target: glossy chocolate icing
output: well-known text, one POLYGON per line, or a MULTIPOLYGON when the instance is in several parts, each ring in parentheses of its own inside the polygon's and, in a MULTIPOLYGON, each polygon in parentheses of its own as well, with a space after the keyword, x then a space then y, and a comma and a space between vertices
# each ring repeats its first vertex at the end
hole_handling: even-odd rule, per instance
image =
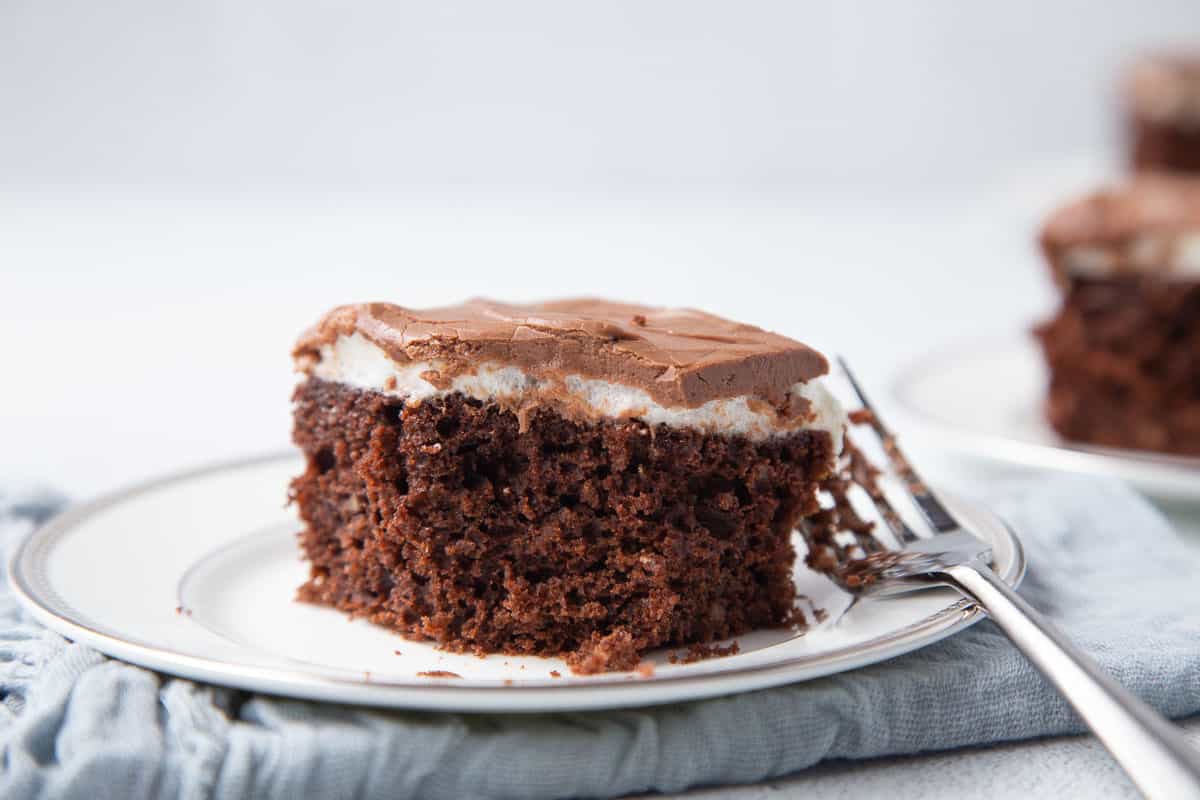
POLYGON ((516 366, 539 378, 560 378, 569 374, 604 380, 642 389, 661 405, 697 407, 711 400, 750 395, 774 403, 786 403, 791 387, 828 373, 826 358, 812 348, 777 334, 692 309, 665 309, 593 299, 570 299, 517 306, 478 298, 456 306, 416 311, 384 302, 338 306, 299 338, 294 353, 299 370, 308 371, 321 359, 321 347, 356 332, 381 348, 397 363, 437 362, 443 379, 474 371, 482 362, 516 366))

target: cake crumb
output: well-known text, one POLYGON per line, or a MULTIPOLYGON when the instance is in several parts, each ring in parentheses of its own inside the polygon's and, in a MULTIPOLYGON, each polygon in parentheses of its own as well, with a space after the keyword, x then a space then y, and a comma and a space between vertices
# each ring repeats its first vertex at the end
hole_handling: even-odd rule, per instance
POLYGON ((647 320, 645 316, 641 314, 635 314, 631 319, 632 324, 639 327, 645 327, 647 324, 647 320))
POLYGON ((402 655, 402 652, 399 650, 395 650, 393 651, 395 655, 400 656, 402 655))
POLYGON ((786 625, 795 629, 798 633, 803 634, 810 628, 811 624, 821 624, 829 619, 829 612, 824 608, 817 606, 809 595, 798 594, 795 599, 796 604, 786 621, 786 625), (808 616, 804 612, 804 605, 808 610, 808 616), (811 615, 812 622, 808 621, 811 615))
POLYGON ((874 423, 875 418, 873 413, 870 409, 864 408, 860 408, 848 412, 847 416, 850 422, 855 425, 861 425, 874 423))
POLYGON ((603 636, 596 632, 576 651, 566 656, 567 665, 575 674, 588 675, 609 671, 629 671, 635 669, 639 661, 639 654, 629 630, 621 628, 603 636))
POLYGON ((817 607, 808 595, 798 594, 795 599, 795 603, 784 623, 784 627, 790 628, 801 635, 807 632, 810 627, 809 615, 805 615, 804 606, 807 606, 814 622, 818 624, 828 619, 828 614, 824 609, 817 607))
POLYGON ((384 386, 385 390, 390 391, 395 391, 397 384, 397 379, 395 375, 391 375, 386 378, 384 382, 384 386))
POLYGON ((635 670, 638 676, 644 679, 648 679, 653 677, 655 673, 655 666, 653 662, 649 661, 643 661, 638 664, 635 670))
POLYGON ((433 670, 431 671, 422 671, 417 673, 417 676, 421 677, 436 678, 447 678, 460 679, 462 676, 454 672, 442 670, 433 670))
POLYGON ((673 664, 689 664, 710 658, 736 655, 740 653, 740 644, 735 640, 729 645, 724 647, 716 645, 692 644, 682 656, 673 653, 668 657, 668 661, 673 664))
POLYGON ((550 677, 555 678, 559 678, 561 677, 561 673, 559 671, 555 670, 551 670, 549 674, 550 674, 550 677))
POLYGON ((178 615, 187 616, 192 616, 192 610, 181 605, 177 606, 175 610, 178 615))
POLYGON ((512 679, 504 679, 503 681, 503 685, 508 686, 512 686, 514 682, 513 681, 512 679))

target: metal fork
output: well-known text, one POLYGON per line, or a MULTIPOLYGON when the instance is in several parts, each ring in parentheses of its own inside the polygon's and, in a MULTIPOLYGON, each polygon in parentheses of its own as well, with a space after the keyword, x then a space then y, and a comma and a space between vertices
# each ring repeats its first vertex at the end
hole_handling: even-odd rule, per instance
POLYGON ((877 538, 885 549, 854 563, 848 574, 859 592, 890 594, 938 585, 953 587, 982 608, 1027 658, 1073 707, 1145 796, 1155 798, 1200 798, 1200 753, 1192 749, 1177 728, 1106 674, 990 569, 991 548, 962 527, 917 474, 844 361, 838 360, 864 409, 890 464, 933 534, 922 537, 907 525, 878 486, 865 487, 880 516, 902 547, 896 551, 877 538))

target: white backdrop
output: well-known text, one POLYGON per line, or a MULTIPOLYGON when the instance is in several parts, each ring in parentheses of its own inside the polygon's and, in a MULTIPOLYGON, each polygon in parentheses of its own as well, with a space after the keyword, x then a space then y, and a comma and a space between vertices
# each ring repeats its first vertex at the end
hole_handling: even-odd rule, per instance
POLYGON ((1001 3, 923 0, 861 2, 766 0, 693 0, 365 2, 216 0, 193 3, 4 0, 0 5, 0 172, 8 183, 446 187, 468 185, 556 188, 729 185, 750 189, 794 189, 814 180, 984 179, 1029 161, 1102 146, 1114 135, 1107 104, 1114 71, 1133 53, 1147 47, 1200 40, 1200 9, 1194 0, 1011 0, 1001 3))
POLYGON ((290 341, 327 306, 356 299, 387 299, 418 306, 485 294, 511 300, 584 293, 701 307, 754 322, 851 356, 879 395, 907 360, 934 345, 1024 328, 1051 300, 1030 238, 1039 214, 1068 188, 1110 168, 1118 135, 1111 91, 1120 65, 1140 49, 1200 39, 1200 10, 1194 0, 975 3, 693 2, 185 3, 0 0, 0 474, 38 478, 84 495, 176 467, 287 445, 290 341))

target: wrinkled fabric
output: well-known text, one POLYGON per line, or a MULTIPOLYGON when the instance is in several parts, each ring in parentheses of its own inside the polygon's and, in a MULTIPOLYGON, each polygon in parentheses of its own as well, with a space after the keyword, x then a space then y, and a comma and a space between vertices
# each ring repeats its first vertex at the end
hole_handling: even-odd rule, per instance
MULTIPOLYGON (((115 661, 40 627, 20 609, 5 582, 0 592, 0 797, 107 798, 470 798, 606 797, 647 790, 678 791, 696 785, 753 782, 792 773, 823 760, 911 753, 1082 731, 1078 718, 988 621, 919 651, 881 664, 814 681, 730 697, 648 709, 539 715, 476 715, 386 711, 282 699, 196 684, 115 661)), ((1065 476, 993 488, 989 502, 1020 534, 1031 566, 1021 592, 1115 677, 1170 717, 1200 713, 1200 561, 1146 502, 1116 482, 1065 476)), ((60 504, 52 494, 0 489, 0 545, 7 559, 20 539, 60 504)))

